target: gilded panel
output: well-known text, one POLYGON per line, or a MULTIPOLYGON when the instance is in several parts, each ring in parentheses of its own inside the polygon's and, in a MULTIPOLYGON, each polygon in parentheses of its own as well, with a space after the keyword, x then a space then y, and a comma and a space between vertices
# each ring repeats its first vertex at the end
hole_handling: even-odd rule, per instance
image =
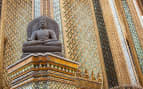
POLYGON ((92 70, 94 73, 95 77, 97 77, 97 74, 100 73, 101 73, 101 67, 99 58, 99 54, 97 48, 97 43, 95 31, 95 27, 93 15, 94 14, 92 8, 91 8, 92 6, 90 2, 90 0, 62 0, 61 3, 63 28, 64 36, 64 40, 65 50, 66 55, 69 59, 79 61, 81 65, 80 66, 81 71, 84 72, 82 71, 88 70, 89 75, 90 77, 92 70))
POLYGON ((26 28, 28 23, 31 19, 32 15, 31 12, 32 14, 32 4, 31 0, 10 0, 10 1, 8 0, 7 3, 7 11, 5 15, 7 18, 5 20, 3 25, 4 25, 2 29, 4 29, 5 36, 7 40, 6 40, 4 56, 5 62, 6 64, 5 65, 7 66, 13 63, 20 58, 21 54, 22 54, 21 50, 22 48, 22 44, 26 39, 26 28))
MULTIPOLYGON (((26 39, 26 29, 27 25, 32 18, 32 1, 30 0, 5 0, 4 7, 5 7, 4 10, 3 16, 2 21, 3 19, 2 26, 2 30, 4 31, 5 37, 6 41, 5 39, 4 52, 4 56, 3 61, 4 63, 3 62, 4 68, 5 68, 9 65, 14 63, 16 60, 20 59, 20 57, 22 54, 22 45, 23 43, 26 39)), ((6 83, 8 83, 8 79, 9 80, 7 75, 7 71, 5 69, 4 74, 4 77, 6 81, 6 83)))
MULTIPOLYGON (((102 8, 101 7, 100 0, 92 0, 93 2, 95 13, 95 15, 97 23, 98 30, 100 39, 101 46, 104 60, 105 69, 107 77, 109 89, 110 88, 113 86, 117 86, 118 84, 118 82, 116 72, 115 67, 114 63, 115 64, 113 60, 113 57, 109 41, 108 34, 104 19, 103 14, 102 8)), ((112 32, 113 34, 115 33, 113 32, 112 32)))

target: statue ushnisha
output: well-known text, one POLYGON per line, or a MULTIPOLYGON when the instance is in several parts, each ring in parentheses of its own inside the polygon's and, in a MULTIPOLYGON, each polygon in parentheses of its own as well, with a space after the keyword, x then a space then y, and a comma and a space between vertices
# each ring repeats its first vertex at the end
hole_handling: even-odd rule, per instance
POLYGON ((44 53, 48 52, 52 53, 61 54, 62 48, 61 42, 59 40, 59 31, 58 24, 53 20, 45 16, 41 16, 41 17, 35 19, 30 22, 27 29, 27 37, 28 35, 27 39, 28 38, 26 42, 23 45, 23 52, 24 54, 35 53, 44 53))

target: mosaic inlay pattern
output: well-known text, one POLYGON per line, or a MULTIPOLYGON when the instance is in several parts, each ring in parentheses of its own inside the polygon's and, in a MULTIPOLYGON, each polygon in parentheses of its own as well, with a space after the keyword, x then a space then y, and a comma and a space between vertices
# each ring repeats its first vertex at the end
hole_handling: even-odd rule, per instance
POLYGON ((27 84, 19 88, 16 89, 78 89, 72 85, 62 83, 53 81, 38 81, 40 82, 35 82, 27 84))
POLYGON ((143 74, 143 49, 141 47, 137 32, 135 26, 131 15, 130 10, 126 1, 127 0, 122 0, 123 7, 125 12, 125 14, 129 28, 129 29, 131 33, 134 44, 137 54, 140 64, 140 66, 143 74))
POLYGON ((64 27, 67 27, 64 29, 65 31, 66 38, 63 39, 68 39, 65 43, 67 44, 68 52, 67 56, 68 55, 70 59, 78 61, 81 63, 81 70, 84 71, 87 69, 90 76, 92 69, 94 72, 96 77, 98 73, 101 73, 101 69, 100 65, 99 56, 97 48, 97 43, 95 33, 95 27, 93 15, 90 1, 88 0, 63 0, 63 8, 62 6, 64 16, 62 17, 65 23, 64 27))
POLYGON ((49 89, 49 85, 47 81, 42 81, 40 82, 35 82, 23 85, 22 87, 16 88, 19 89, 49 89))
POLYGON ((58 82, 50 81, 49 84, 50 84, 49 89, 78 89, 74 86, 69 84, 66 84, 58 82))
POLYGON ((13 63, 20 58, 20 57, 22 53, 22 45, 23 43, 26 39, 26 29, 27 25, 32 18, 32 13, 31 15, 32 7, 32 1, 30 0, 10 0, 10 1, 8 0, 7 3, 7 10, 6 17, 7 17, 4 23, 4 28, 3 28, 5 32, 6 39, 7 39, 5 47, 4 57, 6 65, 5 63, 6 67, 7 66, 13 63))
MULTIPOLYGON (((4 21, 2 25, 5 35, 6 41, 4 47, 5 45, 4 50, 4 68, 5 68, 9 65, 14 63, 16 60, 20 59, 20 57, 22 54, 22 45, 23 43, 26 39, 26 29, 27 25, 32 18, 32 1, 30 0, 6 0, 4 17, 3 19, 4 21)), ((7 73, 5 69, 5 78, 7 78, 7 73)), ((8 79, 7 80, 8 82, 8 79)))
POLYGON ((99 0, 93 0, 93 2, 95 10, 95 14, 98 28, 100 39, 102 49, 105 65, 106 71, 108 83, 110 88, 114 86, 117 86, 118 84, 117 78, 114 65, 113 59, 111 51, 109 42, 107 34, 105 25, 103 16, 102 11, 99 0))

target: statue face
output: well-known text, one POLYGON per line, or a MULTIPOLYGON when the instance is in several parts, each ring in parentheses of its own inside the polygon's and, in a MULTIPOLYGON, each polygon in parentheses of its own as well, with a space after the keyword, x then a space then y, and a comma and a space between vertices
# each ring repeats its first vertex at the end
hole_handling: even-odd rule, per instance
POLYGON ((47 29, 48 28, 48 24, 46 20, 46 18, 45 20, 44 18, 40 20, 39 24, 41 29, 47 29))

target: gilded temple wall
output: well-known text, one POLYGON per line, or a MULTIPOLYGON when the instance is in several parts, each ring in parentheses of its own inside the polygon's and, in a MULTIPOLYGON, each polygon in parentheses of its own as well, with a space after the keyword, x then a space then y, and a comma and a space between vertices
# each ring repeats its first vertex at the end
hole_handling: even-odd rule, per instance
POLYGON ((97 48, 97 44, 95 30, 95 26, 94 22, 92 5, 90 1, 91 0, 62 0, 61 2, 62 16, 63 30, 64 36, 65 54, 67 58, 74 60, 79 61, 81 65, 80 64, 80 69, 83 71, 87 70, 89 72, 89 76, 93 70, 95 74, 96 77, 98 73, 101 73, 101 67, 99 58, 99 54, 97 48))
POLYGON ((31 8, 32 10, 31 4, 32 4, 31 0, 10 0, 10 1, 8 0, 6 4, 7 4, 7 6, 6 11, 7 11, 5 15, 5 19, 3 25, 4 25, 2 29, 4 29, 4 32, 6 40, 5 48, 4 53, 5 65, 7 66, 13 63, 17 60, 19 59, 22 54, 22 44, 26 39, 26 29, 27 25, 31 19, 32 15, 31 17, 31 8))
MULTIPOLYGON (((16 60, 20 59, 20 58, 22 54, 22 44, 26 39, 26 29, 27 25, 32 18, 32 1, 30 0, 5 0, 5 3, 3 4, 5 8, 2 9, 4 9, 3 12, 4 10, 2 21, 1 30, 5 31, 3 33, 5 37, 4 36, 5 40, 4 48, 3 59, 3 68, 5 68, 9 65, 14 63, 15 61, 16 63, 16 60)), ((7 79, 8 75, 7 77, 7 72, 5 69, 4 73, 4 77, 6 81, 10 81, 7 79)))
MULTIPOLYGON (((134 69, 127 71, 133 64, 126 65, 128 61, 133 61, 131 57, 132 54, 128 53, 129 49, 126 44, 126 37, 124 37, 123 33, 119 31, 118 27, 116 21, 118 17, 113 17, 114 13, 112 13, 113 9, 111 9, 110 4, 107 0, 51 0, 46 0, 46 2, 39 3, 40 0, 35 0, 34 4, 35 6, 34 12, 34 16, 36 17, 40 16, 40 13, 45 15, 49 15, 55 19, 59 25, 60 29, 60 39, 64 45, 63 49, 67 58, 81 62, 80 69, 83 71, 88 70, 90 76, 93 70, 96 77, 101 71, 100 53, 98 49, 99 42, 96 40, 100 38, 101 47, 103 55, 102 55, 104 60, 107 79, 110 87, 124 84, 128 84, 132 81, 132 82, 136 82, 135 76, 133 73, 134 69), (97 38, 97 30, 99 33, 99 38, 97 38), (49 10, 47 5, 51 4, 49 10), (96 17, 96 24, 94 21, 96 17), (51 6, 53 8, 51 11, 51 6), (130 73, 130 78, 129 76, 130 73)), ((0 57, 3 57, 1 61, 0 69, 5 68, 9 65, 14 63, 15 61, 19 59, 22 54, 22 44, 26 39, 26 28, 28 24, 32 18, 32 0, 5 0, 3 12, 3 16, 2 21, 0 33, 0 57), (2 30, 5 37, 2 36, 2 30), (5 39, 5 45, 4 42, 4 37, 5 39)), ((129 33, 131 33, 131 39, 133 40, 133 44, 135 48, 135 51, 139 60, 138 61, 143 73, 143 63, 142 36, 141 38, 142 31, 139 31, 140 28, 136 24, 134 18, 132 14, 131 6, 128 5, 127 0, 121 0, 121 6, 123 6, 123 10, 125 13, 125 18, 129 28, 129 33)), ((75 87, 67 84, 62 84, 58 82, 52 82, 48 85, 49 89, 57 89, 61 88, 66 89, 76 89, 75 87)), ((0 79, 3 77, 8 82, 7 76, 7 72, 5 69, 4 74, 0 79)), ((22 87, 31 87, 30 84, 22 87)), ((122 24, 126 24, 121 22, 121 27, 122 29, 122 24)), ((0 85, 2 85, 1 81, 0 85)))

